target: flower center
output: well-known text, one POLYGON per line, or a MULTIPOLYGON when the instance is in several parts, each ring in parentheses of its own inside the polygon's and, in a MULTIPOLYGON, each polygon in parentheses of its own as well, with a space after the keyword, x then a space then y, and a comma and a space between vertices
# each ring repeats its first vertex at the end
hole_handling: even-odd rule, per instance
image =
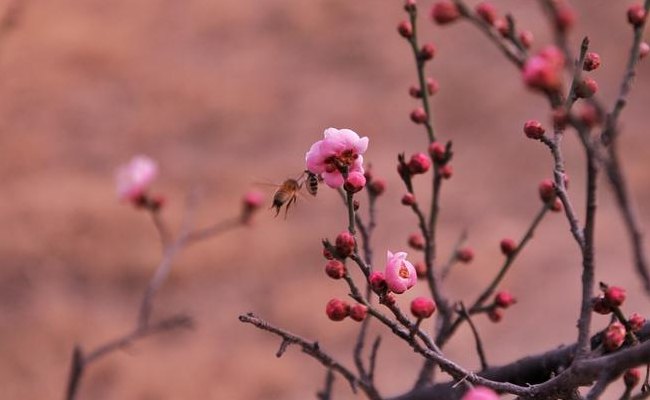
POLYGON ((405 278, 403 279, 409 278, 409 274, 410 275, 408 270, 404 264, 403 263, 400 267, 399 271, 398 273, 401 278, 405 278))

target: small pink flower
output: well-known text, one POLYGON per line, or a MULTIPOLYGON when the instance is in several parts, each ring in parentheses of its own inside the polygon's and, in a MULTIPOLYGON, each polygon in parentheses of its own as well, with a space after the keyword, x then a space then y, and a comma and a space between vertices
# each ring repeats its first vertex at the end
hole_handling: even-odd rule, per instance
POLYGON ((389 290, 395 293, 400 294, 414 286, 417 281, 417 274, 414 266, 410 262, 406 260, 407 253, 403 252, 398 252, 394 254, 388 250, 387 255, 387 263, 385 271, 385 277, 389 290))
POLYGON ((156 178, 158 170, 157 163, 147 156, 139 155, 132 158, 129 163, 121 166, 117 169, 116 178, 117 196, 122 200, 134 201, 148 190, 151 184, 156 178))
POLYGON ((314 143, 306 154, 306 165, 308 170, 315 174, 321 174, 326 184, 332 188, 338 188, 342 186, 344 182, 342 171, 347 170, 348 174, 354 172, 364 173, 362 155, 367 149, 369 139, 366 137, 360 138, 358 134, 351 130, 345 129, 328 128, 324 132, 324 139, 314 143))
POLYGON ((497 394, 492 390, 488 388, 479 386, 471 389, 463 396, 462 400, 498 400, 499 398, 497 394))

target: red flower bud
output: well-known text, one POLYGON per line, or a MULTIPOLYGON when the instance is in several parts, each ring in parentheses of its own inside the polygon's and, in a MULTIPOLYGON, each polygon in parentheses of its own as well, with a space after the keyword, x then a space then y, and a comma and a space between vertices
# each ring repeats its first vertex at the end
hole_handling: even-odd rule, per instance
POLYGON ((414 11, 416 8, 416 0, 405 0, 404 5, 405 12, 406 11, 414 11))
POLYGON ((411 193, 407 193, 402 197, 401 202, 402 204, 406 206, 411 206, 415 204, 416 204, 415 196, 411 193))
POLYGON ((555 183, 550 179, 545 179, 540 182, 539 187, 539 194, 541 199, 544 203, 548 203, 555 199, 556 194, 555 191, 555 183))
POLYGON ((423 262, 416 262, 414 265, 418 279, 422 279, 426 278, 427 273, 426 270, 426 264, 423 262))
POLYGON ((445 166, 440 167, 439 171, 440 171, 441 176, 445 179, 449 179, 452 177, 453 173, 453 168, 451 165, 447 164, 443 165, 445 166))
POLYGON ((583 70, 586 71, 592 71, 598 68, 601 64, 601 59, 598 53, 593 52, 589 52, 585 55, 585 59, 583 65, 583 70))
POLYGON ((639 46, 639 59, 643 59, 644 58, 649 54, 650 54, 650 46, 648 43, 644 42, 641 42, 639 46))
POLYGON ((501 251, 505 256, 509 256, 513 254, 517 247, 517 243, 512 239, 508 238, 505 238, 501 240, 500 245, 501 251))
POLYGON ((348 303, 344 301, 339 299, 333 298, 327 303, 326 308, 326 313, 330 320, 335 321, 341 321, 349 315, 350 311, 350 307, 348 303))
POLYGON ((591 104, 587 103, 583 103, 581 108, 580 108, 578 116, 581 122, 590 128, 601 122, 600 116, 596 107, 591 104))
POLYGON ((344 188, 347 192, 352 193, 357 193, 365 187, 366 183, 366 179, 362 173, 356 172, 350 172, 345 180, 344 184, 344 188))
POLYGON ((557 10, 556 17, 556 26, 559 31, 565 32, 571 28, 575 23, 576 19, 576 15, 574 11, 569 6, 565 5, 561 5, 557 10))
POLYGON ((545 132, 544 128, 540 122, 535 120, 528 120, 524 125, 523 129, 526 136, 531 139, 539 139, 543 137, 545 132))
POLYGON ((501 309, 497 308, 492 308, 487 312, 488 317, 492 322, 497 323, 501 321, 503 317, 503 313, 501 309))
POLYGON ((627 17, 629 22, 634 26, 642 26, 645 21, 647 14, 642 4, 636 4, 629 7, 627 13, 627 17))
POLYGON ((556 198, 550 208, 551 211, 554 212, 560 212, 563 210, 563 206, 561 200, 558 198, 556 198))
POLYGON ((439 85, 438 81, 430 77, 426 79, 426 83, 427 91, 429 95, 433 95, 437 93, 439 90, 439 85))
POLYGON ((325 268, 326 274, 333 279, 340 279, 345 276, 346 270, 345 265, 341 261, 337 260, 331 260, 326 263, 325 268))
POLYGON ((495 303, 498 307, 507 308, 512 305, 516 303, 516 300, 509 292, 505 291, 501 291, 496 294, 495 299, 495 303))
POLYGON ((435 47, 432 43, 427 43, 422 46, 422 47, 419 54, 420 59, 425 61, 430 60, 434 57, 435 53, 435 47))
POLYGON ((424 124, 427 120, 427 115, 425 111, 422 107, 418 107, 411 112, 410 117, 413 122, 417 124, 424 124))
POLYGON ((366 318, 367 312, 367 307, 364 305, 360 304, 356 303, 358 304, 353 305, 350 310, 350 315, 351 319, 352 319, 359 322, 364 320, 366 318))
POLYGON ((524 48, 529 49, 532 45, 534 41, 534 36, 532 32, 527 30, 523 31, 519 34, 519 39, 524 48))
POLYGON ((620 307, 624 302, 626 298, 626 292, 624 288, 613 286, 609 286, 606 290, 604 294, 605 298, 612 307, 620 307))
POLYGON ((450 23, 454 21, 460 17, 460 12, 456 5, 451 1, 447 0, 444 0, 434 3, 431 13, 432 20, 441 25, 450 23))
POLYGON ((408 236, 408 245, 412 248, 416 250, 423 250, 425 246, 425 242, 424 238, 421 234, 417 233, 414 233, 408 236))
POLYGON ((612 311, 610 305, 603 295, 600 295, 592 299, 592 310, 597 313, 600 314, 606 315, 611 313, 612 311))
POLYGON ((418 99, 422 97, 422 94, 419 88, 413 85, 409 87, 409 95, 414 98, 418 99))
POLYGON ((368 186, 368 191, 374 196, 378 196, 384 193, 385 192, 386 184, 384 180, 378 179, 374 179, 368 186))
POLYGON ((370 274, 368 279, 371 287, 374 292, 381 295, 381 294, 386 292, 388 288, 385 278, 383 273, 379 271, 375 271, 370 274))
POLYGON ((491 25, 493 25, 497 18, 496 8, 490 3, 485 1, 478 4, 475 8, 476 13, 486 22, 491 25))
POLYGON ((411 174, 422 174, 427 172, 431 166, 431 162, 429 158, 423 153, 417 153, 412 155, 409 161, 408 166, 409 170, 411 174))
POLYGON ((410 39, 413 35, 413 29, 411 23, 407 21, 401 21, 398 25, 397 29, 400 35, 405 38, 410 39))
POLYGON ((411 312, 413 316, 419 319, 429 318, 436 310, 436 306, 432 299, 425 297, 418 297, 413 299, 410 306, 411 312))
POLYGON ((393 305, 396 303, 396 299, 393 293, 389 292, 387 293, 385 293, 380 299, 380 303, 389 306, 393 305))
POLYGON ((625 340, 626 330, 622 324, 618 322, 614 322, 608 326, 604 333, 603 342, 605 347, 608 351, 612 351, 617 349, 622 346, 625 340))
POLYGON ((588 77, 582 80, 575 88, 575 93, 576 97, 581 98, 589 98, 593 96, 598 90, 598 86, 597 82, 593 79, 588 77))
POLYGON ((632 332, 637 332, 641 330, 645 324, 646 322, 646 318, 641 315, 637 313, 634 313, 629 317, 628 322, 629 324, 632 332))
POLYGON ((474 253, 472 249, 468 247, 464 247, 457 250, 456 255, 457 260, 464 263, 470 263, 473 259, 474 257, 474 253))
POLYGON ((344 258, 350 255, 354 250, 356 243, 354 236, 348 231, 344 231, 339 234, 336 239, 335 244, 337 255, 344 258))
POLYGON ((444 145, 438 142, 434 142, 429 145, 428 151, 430 155, 435 163, 441 163, 445 161, 446 155, 446 149, 444 145))
POLYGON ((510 28, 507 21, 503 18, 498 18, 494 23, 494 25, 497 30, 501 36, 505 38, 508 37, 508 36, 510 32, 510 28))
POLYGON ((640 381, 641 377, 641 373, 639 369, 633 368, 635 369, 629 369, 624 373, 623 378, 626 387, 630 389, 631 389, 637 385, 640 381))
POLYGON ((552 117, 554 128, 559 129, 564 129, 566 126, 569 120, 569 116, 566 110, 562 107, 561 107, 554 110, 553 109, 552 117))

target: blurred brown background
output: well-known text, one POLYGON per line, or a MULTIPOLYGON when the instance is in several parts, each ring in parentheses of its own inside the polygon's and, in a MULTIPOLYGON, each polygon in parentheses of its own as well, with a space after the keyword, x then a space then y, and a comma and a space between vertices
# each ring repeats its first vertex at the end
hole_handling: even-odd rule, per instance
MULTIPOLYGON (((162 174, 154 189, 170 199, 164 215, 177 226, 186 194, 197 185, 203 193, 198 218, 202 225, 238 213, 240 197, 255 181, 280 181, 302 171, 305 152, 327 126, 351 128, 371 139, 366 159, 388 183, 388 191, 379 201, 375 264, 382 268, 385 249, 404 249, 407 234, 416 230, 414 216, 398 203, 403 190, 395 172, 395 153, 425 150, 425 133, 407 119, 415 103, 406 93, 416 74, 408 46, 396 33, 396 24, 405 17, 401 1, 289 0, 246 1, 236 0, 29 0, 10 31, 0 41, 0 399, 62 398, 72 346, 77 342, 89 349, 129 329, 135 321, 139 296, 161 255, 158 241, 149 217, 116 200, 113 183, 114 167, 140 152, 159 160, 162 174)), ((328 322, 322 309, 330 296, 345 297, 345 286, 324 276, 319 239, 333 236, 345 227, 345 213, 335 192, 324 188, 314 201, 300 201, 286 221, 262 211, 252 229, 239 230, 189 249, 177 260, 170 280, 156 299, 156 316, 186 311, 198 321, 196 331, 158 336, 92 365, 83 381, 79 399, 313 399, 325 376, 321 366, 292 348, 279 360, 274 357, 279 340, 236 321, 239 313, 253 311, 295 332, 315 340, 349 365, 356 322, 328 322)), ((536 184, 551 173, 551 159, 542 145, 525 139, 520 128, 528 118, 549 119, 544 99, 524 89, 519 74, 474 28, 463 22, 443 29, 422 23, 424 38, 435 43, 439 52, 427 71, 441 82, 441 91, 433 100, 435 126, 442 139, 453 139, 455 176, 444 186, 440 229, 441 255, 445 258, 463 227, 468 229, 477 260, 455 269, 447 291, 455 299, 471 300, 502 263, 497 243, 504 236, 520 237, 539 207, 536 184)), ((491 363, 497 364, 575 340, 580 262, 563 216, 555 214, 547 218, 503 285, 520 299, 499 325, 477 317, 491 363)), ((611 105, 632 33, 623 16, 628 2, 574 0, 581 22, 571 35, 575 42, 588 32, 594 50, 602 54, 603 66, 593 73, 601 88, 599 95, 611 105)), ((643 223, 650 224, 650 173, 647 112, 650 99, 650 59, 639 65, 639 77, 624 113, 623 159, 643 223)), ((599 195, 597 278, 629 288, 629 310, 648 314, 649 306, 632 271, 628 245, 611 194, 606 190, 599 195)), ((409 388, 421 363, 414 354, 380 328, 385 340, 379 355, 381 392, 393 395, 409 388)), ((550 40, 545 19, 534 1, 499 0, 494 3, 535 34, 535 50, 550 40)), ((582 215, 582 153, 571 133, 565 142, 574 203, 582 215)), ((478 366, 468 329, 462 329, 446 350, 449 356, 469 367, 478 366)), ((336 380, 340 398, 352 398, 346 383, 336 380)), ((423 284, 399 299, 403 303, 426 290, 423 284)), ((424 198, 425 179, 418 179, 418 189, 424 198)), ((606 323, 606 318, 595 317, 596 327, 606 323)))

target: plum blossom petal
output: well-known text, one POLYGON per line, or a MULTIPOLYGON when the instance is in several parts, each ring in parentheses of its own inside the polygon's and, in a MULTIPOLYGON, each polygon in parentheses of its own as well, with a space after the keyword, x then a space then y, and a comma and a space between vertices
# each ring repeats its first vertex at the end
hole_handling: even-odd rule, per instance
POLYGON ((333 188, 337 188, 341 187, 344 183, 344 179, 342 175, 342 174, 337 171, 333 171, 335 172, 324 172, 322 175, 324 181, 329 187, 333 188))
POLYGON ((387 262, 385 272, 385 277, 389 290, 395 293, 400 294, 414 286, 417 281, 417 274, 414 266, 406 258, 408 253, 402 252, 393 253, 387 250, 387 262))
POLYGON ((116 185, 118 197, 122 200, 133 200, 142 195, 148 190, 151 184, 156 178, 158 171, 157 163, 149 157, 144 155, 137 155, 131 159, 129 163, 119 167, 116 173, 116 185))
POLYGON ((499 400, 499 396, 492 390, 486 387, 479 386, 469 390, 463 397, 462 400, 499 400))

